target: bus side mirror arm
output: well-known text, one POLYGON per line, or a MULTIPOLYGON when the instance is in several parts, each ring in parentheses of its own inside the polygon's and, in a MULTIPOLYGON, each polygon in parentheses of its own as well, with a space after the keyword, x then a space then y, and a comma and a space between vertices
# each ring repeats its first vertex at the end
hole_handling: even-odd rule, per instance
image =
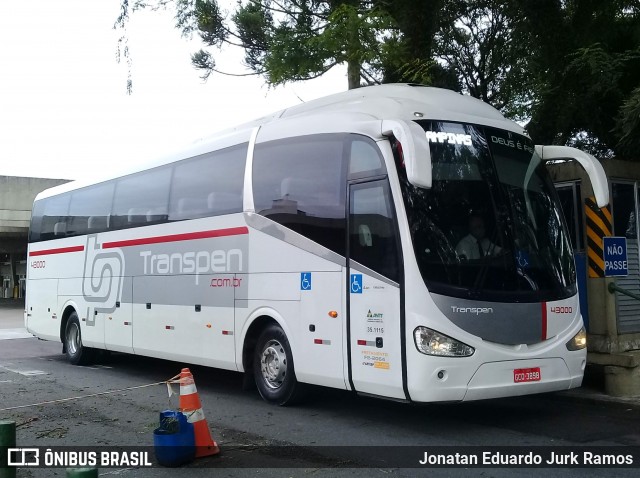
POLYGON ((429 144, 424 131, 418 124, 412 121, 398 120, 383 120, 381 125, 382 129, 382 135, 388 137, 394 136, 402 146, 403 156, 408 180, 413 185, 424 188, 432 188, 432 169, 429 144))
POLYGON ((601 208, 609 205, 609 193, 607 177, 601 163, 593 156, 578 149, 564 146, 548 146, 536 145, 535 150, 543 161, 547 161, 557 159, 574 159, 580 163, 587 173, 591 182, 597 204, 601 208))

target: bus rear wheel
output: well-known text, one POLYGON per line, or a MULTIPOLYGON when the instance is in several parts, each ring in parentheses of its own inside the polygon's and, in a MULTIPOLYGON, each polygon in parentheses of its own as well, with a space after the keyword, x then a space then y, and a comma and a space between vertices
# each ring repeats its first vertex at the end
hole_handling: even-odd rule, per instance
POLYGON ((260 335, 256 344, 253 367, 256 385, 260 394, 265 401, 281 406, 294 404, 301 398, 303 392, 302 385, 298 383, 295 375, 293 359, 288 339, 281 327, 276 324, 270 324, 260 335))
POLYGON ((92 358, 92 349, 83 346, 82 341, 80 323, 77 313, 74 310, 69 317, 66 326, 64 336, 66 354, 69 362, 74 365, 83 365, 89 363, 92 358))

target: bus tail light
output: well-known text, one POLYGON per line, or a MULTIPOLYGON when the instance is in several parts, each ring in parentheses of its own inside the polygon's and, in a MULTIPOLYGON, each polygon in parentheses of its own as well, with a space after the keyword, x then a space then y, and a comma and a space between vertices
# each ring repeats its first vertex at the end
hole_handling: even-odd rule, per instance
POLYGON ((466 357, 471 356, 475 352, 474 348, 441 333, 426 327, 421 326, 414 329, 414 336, 415 344, 419 352, 429 355, 453 357, 466 357))
POLYGON ((570 341, 566 343, 566 346, 569 351, 574 351, 584 349, 587 345, 587 334, 584 325, 580 330, 570 341))

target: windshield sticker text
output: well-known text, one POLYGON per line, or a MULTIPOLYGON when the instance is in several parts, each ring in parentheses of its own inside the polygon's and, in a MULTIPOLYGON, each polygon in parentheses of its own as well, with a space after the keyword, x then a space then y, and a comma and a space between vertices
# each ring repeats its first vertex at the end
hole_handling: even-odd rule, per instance
POLYGON ((516 141, 495 136, 491 136, 492 142, 497 144, 527 152, 533 154, 535 149, 529 145, 525 143, 521 143, 520 141, 516 141))
POLYGON ((471 135, 442 132, 426 131, 426 137, 429 142, 436 143, 440 143, 457 144, 471 146, 472 144, 472 140, 471 135))

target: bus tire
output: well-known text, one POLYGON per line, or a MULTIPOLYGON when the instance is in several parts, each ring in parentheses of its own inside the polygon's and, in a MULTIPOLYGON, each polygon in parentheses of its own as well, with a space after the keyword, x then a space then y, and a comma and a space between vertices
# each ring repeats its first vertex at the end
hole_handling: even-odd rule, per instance
POLYGON ((262 332, 257 341, 254 356, 253 368, 256 386, 263 399, 269 403, 281 406, 290 405, 298 401, 302 395, 302 385, 298 383, 295 375, 293 358, 288 340, 282 328, 276 324, 270 324, 262 332))
POLYGON ((77 313, 75 311, 71 313, 68 319, 64 335, 64 344, 68 361, 74 365, 83 365, 89 363, 92 357, 92 349, 83 346, 82 341, 80 323, 77 313))

